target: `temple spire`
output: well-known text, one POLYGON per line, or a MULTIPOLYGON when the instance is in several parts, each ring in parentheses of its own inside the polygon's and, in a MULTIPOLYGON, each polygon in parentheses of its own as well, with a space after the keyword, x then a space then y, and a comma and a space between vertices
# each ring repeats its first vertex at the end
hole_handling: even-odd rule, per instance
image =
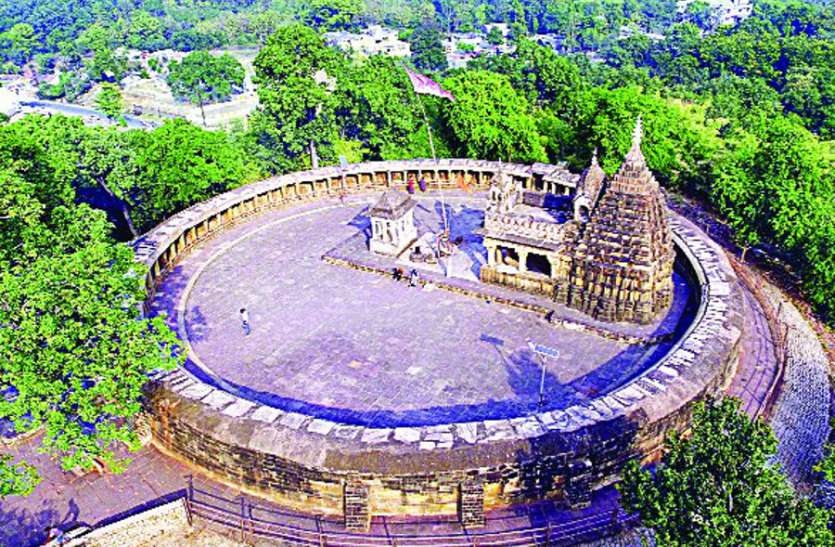
POLYGON ((637 164, 645 163, 641 148, 643 133, 643 128, 640 114, 637 118, 634 130, 633 129, 632 143, 631 147, 625 159, 626 163, 637 164))
POLYGON ((595 146, 593 150, 593 154, 591 160, 591 166, 599 166, 598 159, 598 147, 595 146))
POLYGON ((633 172, 647 170, 646 161, 641 149, 643 134, 643 126, 640 114, 637 118, 635 127, 633 131, 632 142, 631 148, 625 157, 623 165, 621 167, 621 173, 625 173, 625 169, 633 172))
POLYGON ((642 119, 639 115, 636 121, 631 147, 618 171, 612 180, 612 185, 620 191, 630 193, 644 193, 652 191, 659 185, 649 169, 641 148, 643 133, 642 119))
POLYGON ((638 115, 633 133, 632 148, 635 149, 640 149, 643 133, 642 123, 642 119, 640 115, 638 115))

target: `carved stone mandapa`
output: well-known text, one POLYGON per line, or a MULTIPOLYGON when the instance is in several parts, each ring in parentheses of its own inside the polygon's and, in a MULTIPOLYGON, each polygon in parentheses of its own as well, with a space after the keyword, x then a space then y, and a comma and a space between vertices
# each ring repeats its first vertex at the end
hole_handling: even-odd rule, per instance
POLYGON ((597 162, 596 152, 589 168, 584 173, 573 199, 573 220, 561 219, 544 208, 530 205, 534 200, 513 191, 514 185, 498 173, 491 192, 483 233, 488 254, 488 264, 480 270, 483 281, 510 285, 526 291, 544 293, 562 303, 602 320, 650 323, 671 304, 673 291, 672 273, 675 254, 666 209, 659 185, 649 170, 641 149, 642 128, 639 118, 634 132, 632 146, 617 174, 610 181, 597 162))

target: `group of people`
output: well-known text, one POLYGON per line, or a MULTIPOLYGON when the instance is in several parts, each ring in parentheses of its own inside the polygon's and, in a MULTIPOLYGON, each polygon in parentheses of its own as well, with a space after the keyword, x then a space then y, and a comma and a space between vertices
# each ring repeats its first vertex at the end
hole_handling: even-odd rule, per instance
MULTIPOLYGON (((409 286, 412 287, 416 287, 419 283, 420 278, 419 274, 416 269, 412 268, 408 274, 409 286)), ((396 281, 400 281, 405 279, 405 272, 400 267, 395 267, 392 272, 393 279, 396 281)))
MULTIPOLYGON (((415 179, 413 175, 409 175, 407 182, 407 190, 409 194, 415 194, 415 179)), ((427 182, 425 178, 421 177, 417 182, 417 186, 421 192, 427 192, 427 182)))

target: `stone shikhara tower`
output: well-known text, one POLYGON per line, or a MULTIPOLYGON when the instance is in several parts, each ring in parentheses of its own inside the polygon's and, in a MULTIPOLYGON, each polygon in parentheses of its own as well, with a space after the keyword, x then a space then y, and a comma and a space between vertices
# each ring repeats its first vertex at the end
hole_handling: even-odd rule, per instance
POLYGON ((574 244, 565 255, 556 277, 555 294, 557 299, 596 318, 609 321, 650 322, 670 305, 673 292, 672 273, 675 254, 664 200, 657 182, 648 167, 641 149, 642 127, 639 118, 634 132, 632 146, 618 172, 610 179, 600 181, 602 173, 595 160, 583 179, 589 180, 597 195, 577 194, 589 198, 587 217, 580 219, 574 238, 574 244))
MULTIPOLYGON (((589 168, 582 175, 573 198, 573 220, 560 222, 535 205, 536 196, 518 189, 521 197, 509 205, 492 192, 482 232, 489 262, 481 268, 481 279, 486 282, 503 284, 527 291, 545 294, 557 301, 602 320, 650 323, 671 304, 673 290, 672 273, 675 254, 664 200, 657 181, 649 170, 641 149, 642 127, 639 118, 634 132, 632 146, 615 177, 608 178, 597 162, 596 153, 589 168)), ((499 188, 502 176, 498 173, 493 186, 499 188)))

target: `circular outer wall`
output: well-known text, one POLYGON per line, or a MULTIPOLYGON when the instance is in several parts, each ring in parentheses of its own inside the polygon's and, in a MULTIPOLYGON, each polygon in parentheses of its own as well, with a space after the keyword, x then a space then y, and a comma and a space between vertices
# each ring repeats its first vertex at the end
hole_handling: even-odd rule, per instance
MULTIPOLYGON (((414 427, 380 428, 354 426, 278 409, 241 398, 200 380, 181 368, 155 377, 148 387, 148 405, 154 442, 162 451, 197 466, 219 480, 301 510, 345 515, 348 529, 366 529, 371 515, 457 514, 464 525, 475 526, 483 522, 483 510, 543 498, 564 500, 574 508, 588 504, 592 490, 612 483, 625 462, 638 456, 647 462, 657 457, 667 431, 687 427, 693 403, 718 393, 735 371, 743 322, 741 289, 723 251, 690 222, 671 212, 670 221, 677 251, 698 283, 699 307, 687 332, 667 354, 630 382, 579 405, 518 418, 414 427)), ((561 166, 536 164, 532 166, 471 160, 416 160, 367 163, 288 174, 248 185, 216 197, 173 216, 134 243, 137 259, 148 267, 148 302, 168 271, 198 243, 260 211, 303 206, 307 202, 332 198, 347 193, 379 192, 390 186, 403 187, 410 176, 438 181, 440 187, 485 189, 498 169, 521 180, 526 188, 569 194, 579 179, 561 166)))

